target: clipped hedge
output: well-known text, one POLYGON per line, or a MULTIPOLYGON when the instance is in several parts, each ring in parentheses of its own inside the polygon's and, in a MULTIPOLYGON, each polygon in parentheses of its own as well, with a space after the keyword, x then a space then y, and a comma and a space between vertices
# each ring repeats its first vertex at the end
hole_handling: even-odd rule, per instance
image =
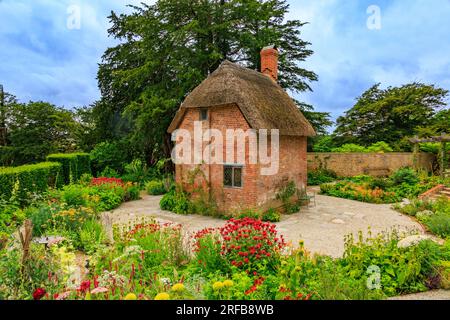
POLYGON ((59 162, 62 166, 62 170, 63 180, 65 184, 78 181, 81 176, 86 173, 90 174, 91 170, 90 155, 86 153, 72 153, 70 154, 54 154, 47 156, 47 161, 52 162, 59 162))
POLYGON ((57 187, 61 186, 61 174, 62 166, 60 163, 50 162, 45 162, 37 164, 14 167, 0 167, 0 196, 10 200, 14 189, 17 188, 15 195, 20 202, 22 202, 27 199, 28 192, 32 192, 39 193, 47 191, 49 187, 57 187))

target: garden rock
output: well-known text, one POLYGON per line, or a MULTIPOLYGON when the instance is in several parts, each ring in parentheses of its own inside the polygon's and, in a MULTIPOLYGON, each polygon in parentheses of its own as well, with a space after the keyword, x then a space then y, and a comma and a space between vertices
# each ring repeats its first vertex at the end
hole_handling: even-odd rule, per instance
POLYGON ((423 241, 430 240, 434 241, 434 240, 431 236, 423 235, 415 235, 407 237, 406 238, 400 241, 399 242, 397 246, 400 248, 406 248, 418 245, 419 243, 423 241))
POLYGON ((36 243, 45 245, 46 247, 50 247, 57 244, 62 242, 66 240, 66 238, 59 236, 49 236, 47 237, 43 236, 45 237, 36 238, 32 241, 36 243))
POLYGON ((345 224, 345 221, 341 219, 335 219, 331 221, 333 222, 331 223, 338 224, 345 224))

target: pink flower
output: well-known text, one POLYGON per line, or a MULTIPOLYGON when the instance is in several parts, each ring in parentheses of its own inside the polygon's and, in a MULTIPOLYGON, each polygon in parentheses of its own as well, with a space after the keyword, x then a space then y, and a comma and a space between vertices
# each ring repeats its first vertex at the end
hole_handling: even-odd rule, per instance
POLYGON ((108 288, 104 287, 98 287, 94 289, 91 292, 91 294, 105 293, 109 291, 108 288))

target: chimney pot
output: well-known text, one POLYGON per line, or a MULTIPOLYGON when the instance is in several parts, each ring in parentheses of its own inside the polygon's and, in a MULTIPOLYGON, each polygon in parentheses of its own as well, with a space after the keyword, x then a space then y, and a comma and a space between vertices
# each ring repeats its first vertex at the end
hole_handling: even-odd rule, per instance
POLYGON ((268 46, 263 48, 261 52, 261 72, 266 75, 270 77, 272 80, 277 81, 278 79, 278 61, 279 53, 277 47, 272 45, 273 46, 268 46))

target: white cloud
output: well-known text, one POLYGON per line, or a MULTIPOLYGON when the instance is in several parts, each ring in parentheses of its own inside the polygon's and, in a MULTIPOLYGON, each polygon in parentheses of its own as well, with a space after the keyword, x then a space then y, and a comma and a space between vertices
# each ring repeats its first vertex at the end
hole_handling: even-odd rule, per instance
MULTIPOLYGON (((382 82, 384 86, 399 85, 416 80, 433 83, 450 90, 450 43, 447 39, 450 33, 450 1, 446 0, 413 0, 409 1, 399 0, 290 0, 291 8, 288 18, 310 22, 302 30, 303 38, 311 42, 315 54, 301 65, 306 68, 315 71, 320 77, 319 82, 313 84, 314 93, 302 93, 298 98, 313 104, 319 111, 329 111, 336 117, 353 105, 355 98, 376 82, 382 82), (369 30, 366 25, 367 9, 370 5, 377 5, 381 8, 382 28, 378 31, 369 30)), ((89 104, 99 97, 96 78, 97 69, 102 55, 108 46, 114 45, 115 41, 107 36, 109 25, 107 17, 111 11, 128 12, 127 4, 140 4, 140 0, 91 1, 87 0, 0 0, 0 83, 4 84, 7 91, 14 93, 23 100, 44 100, 68 107, 72 107, 89 104), (67 7, 75 4, 81 7, 81 30, 67 30, 67 7)))

